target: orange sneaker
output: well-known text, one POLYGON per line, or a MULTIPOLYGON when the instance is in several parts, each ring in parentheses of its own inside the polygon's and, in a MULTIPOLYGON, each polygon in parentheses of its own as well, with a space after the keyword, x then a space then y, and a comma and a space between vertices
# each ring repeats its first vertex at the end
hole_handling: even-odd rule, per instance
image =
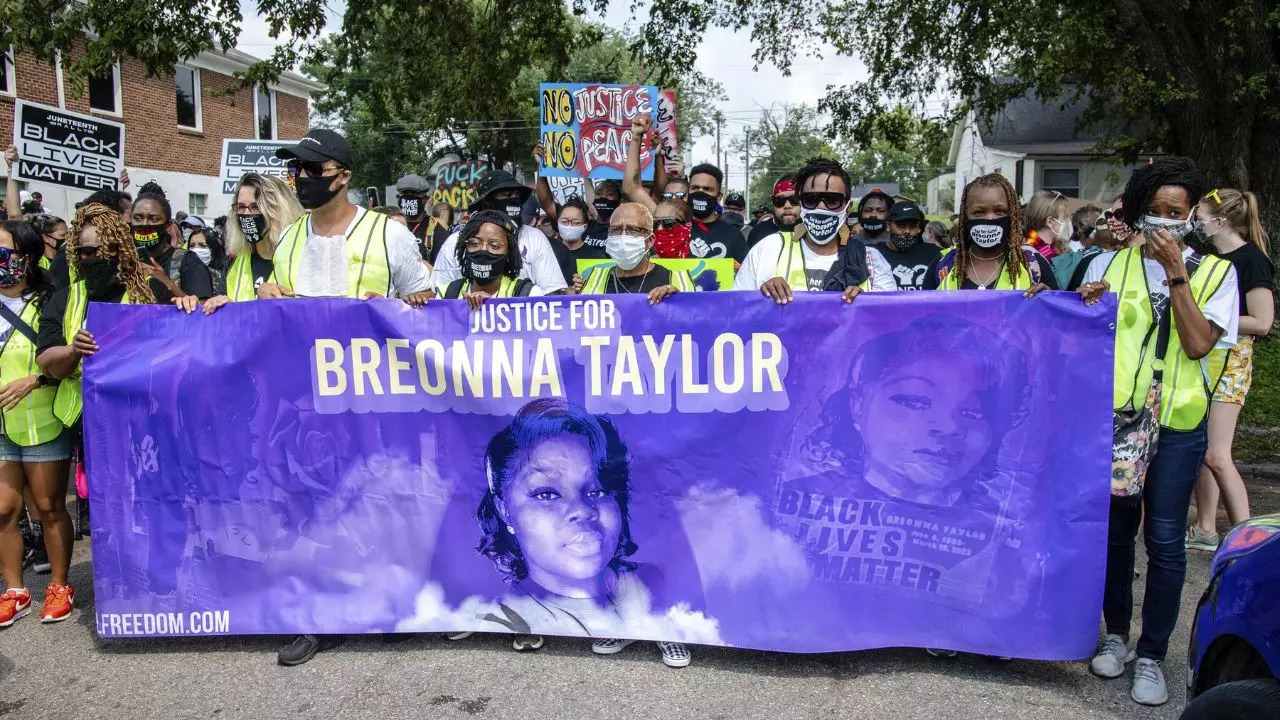
POLYGON ((10 589, 0 596, 0 627, 9 627, 17 620, 29 614, 31 610, 31 596, 29 591, 25 589, 10 589))
POLYGON ((54 585, 50 584, 46 590, 44 606, 41 613, 41 623, 53 623, 66 619, 71 613, 74 603, 73 588, 69 585, 54 585))

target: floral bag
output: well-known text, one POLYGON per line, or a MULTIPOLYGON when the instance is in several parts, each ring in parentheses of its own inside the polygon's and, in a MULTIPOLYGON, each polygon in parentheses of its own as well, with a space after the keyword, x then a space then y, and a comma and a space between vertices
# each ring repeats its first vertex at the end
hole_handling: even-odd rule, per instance
POLYGON ((1171 304, 1158 324, 1154 324, 1149 333, 1158 330, 1157 343, 1152 381, 1142 406, 1131 410, 1118 410, 1113 413, 1113 466, 1111 480, 1111 494, 1116 497, 1139 498, 1144 490, 1147 472, 1156 450, 1161 429, 1160 422, 1163 368, 1171 333, 1172 309, 1171 304))

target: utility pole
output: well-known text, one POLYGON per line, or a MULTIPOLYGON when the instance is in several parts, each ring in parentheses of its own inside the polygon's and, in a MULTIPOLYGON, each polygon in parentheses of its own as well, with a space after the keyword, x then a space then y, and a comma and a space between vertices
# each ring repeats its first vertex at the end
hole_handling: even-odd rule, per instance
POLYGON ((713 118, 716 124, 716 138, 715 142, 716 162, 717 166, 723 170, 723 159, 721 155, 721 131, 724 120, 723 114, 718 110, 714 113, 713 118))
POLYGON ((750 171, 750 128, 745 129, 745 167, 744 171, 745 181, 745 189, 744 193, 748 214, 750 217, 752 212, 750 189, 751 182, 750 171))

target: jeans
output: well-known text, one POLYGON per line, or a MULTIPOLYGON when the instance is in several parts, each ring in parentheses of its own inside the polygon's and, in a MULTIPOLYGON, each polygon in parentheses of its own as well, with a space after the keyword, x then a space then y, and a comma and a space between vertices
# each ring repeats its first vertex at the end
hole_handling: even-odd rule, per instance
POLYGON ((1145 595, 1142 610, 1142 633, 1136 647, 1137 657, 1163 661, 1167 653, 1169 640, 1177 622, 1186 570, 1185 537, 1190 500, 1207 446, 1207 429, 1203 422, 1197 429, 1185 433, 1162 428, 1154 459, 1148 473, 1142 499, 1113 498, 1111 503, 1103 610, 1107 633, 1128 638, 1133 611, 1133 591, 1136 535, 1140 525, 1144 527, 1144 541, 1148 557, 1145 595))

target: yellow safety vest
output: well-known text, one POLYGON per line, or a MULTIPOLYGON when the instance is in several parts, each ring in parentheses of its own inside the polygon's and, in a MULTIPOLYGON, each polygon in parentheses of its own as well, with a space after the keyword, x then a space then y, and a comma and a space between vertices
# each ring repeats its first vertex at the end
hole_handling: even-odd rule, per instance
MULTIPOLYGON (((516 292, 521 280, 508 277, 504 275, 501 279, 496 297, 501 298, 506 298, 519 297, 516 292)), ((463 280, 456 297, 451 299, 461 298, 471 291, 471 281, 467 280, 463 280)), ((438 288, 438 296, 442 298, 449 298, 448 293, 448 286, 438 288)))
MULTIPOLYGON (((254 300, 257 296, 251 258, 253 251, 249 252, 236 257, 228 270, 227 279, 227 295, 231 300, 236 302, 254 300)), ((265 282, 276 283, 274 270, 265 282)))
MULTIPOLYGON (((49 386, 34 388, 15 408, 3 412, 2 418, 3 434, 19 446, 30 447, 56 439, 63 429, 62 423, 54 416, 53 409, 56 387, 49 386)), ((36 360, 36 346, 21 332, 14 327, 0 349, 0 385, 40 373, 36 360)), ((39 333, 39 311, 33 297, 26 302, 19 317, 39 333)))
POLYGON ((42 269, 49 270, 51 267, 51 259, 46 256, 42 255, 39 260, 38 264, 42 269))
MULTIPOLYGON (((779 232, 782 239, 782 245, 775 266, 774 277, 780 277, 785 280, 793 291, 808 291, 807 270, 805 266, 803 251, 803 241, 795 238, 793 233, 789 231, 779 232)), ((870 290, 870 276, 857 286, 863 291, 870 290)))
MULTIPOLYGON (((1142 407, 1154 376, 1156 347, 1158 340, 1150 294, 1140 247, 1117 251, 1104 273, 1104 278, 1119 298, 1116 338, 1113 408, 1142 407)), ((1206 415, 1212 390, 1202 363, 1187 356, 1180 343, 1175 319, 1172 323, 1164 365, 1160 424, 1173 430, 1188 431, 1197 428, 1206 415)), ((1233 268, 1230 262, 1214 256, 1206 256, 1190 278, 1190 287, 1197 306, 1203 308, 1233 268)))
MULTIPOLYGON (((616 267, 615 265, 598 265, 589 269, 588 274, 584 281, 581 294, 588 295, 607 294, 608 283, 616 267)), ((669 270, 671 277, 670 283, 683 292, 690 292, 695 290, 695 285, 688 271, 676 270, 669 270)))
MULTIPOLYGON (((391 276, 386 238, 387 215, 366 210, 346 238, 348 266, 348 298, 362 298, 370 292, 389 298, 392 292, 391 276)), ((292 292, 297 282, 297 265, 303 248, 308 241, 307 227, 309 215, 305 214, 286 229, 274 256, 274 275, 278 284, 292 292)))
MULTIPOLYGON (((83 409, 82 386, 82 363, 80 363, 73 374, 59 383, 54 400, 53 407, 54 414, 65 426, 70 427, 80 418, 83 409)), ((78 281, 69 286, 68 302, 63 317, 64 340, 67 346, 72 345, 76 333, 83 328, 87 313, 88 299, 84 281, 78 281)), ((119 304, 133 304, 127 292, 122 298, 119 304)))
MULTIPOLYGON (((994 288, 996 290, 1028 290, 1031 286, 1031 277, 1029 268, 1024 268, 1024 272, 1020 273, 1016 283, 1010 278, 1007 268, 1007 262, 1003 260, 994 288)), ((954 264, 952 264, 948 273, 939 286, 938 290, 960 290, 964 279, 956 273, 954 264)))

